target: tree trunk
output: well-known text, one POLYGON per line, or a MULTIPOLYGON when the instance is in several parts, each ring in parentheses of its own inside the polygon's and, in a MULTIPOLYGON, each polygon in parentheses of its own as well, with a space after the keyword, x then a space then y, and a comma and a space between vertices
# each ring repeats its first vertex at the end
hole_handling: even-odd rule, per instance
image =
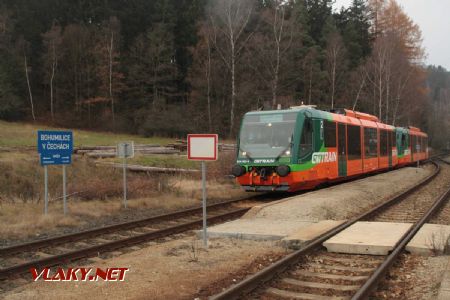
POLYGON ((385 118, 385 122, 387 123, 390 121, 388 120, 389 114, 389 106, 390 98, 389 100, 390 94, 390 79, 389 70, 388 70, 386 78, 386 107, 385 118))
POLYGON ((55 45, 53 42, 53 48, 52 67, 52 72, 50 82, 50 100, 51 116, 53 122, 54 120, 54 102, 53 87, 53 83, 57 66, 57 61, 55 45))
POLYGON ((111 35, 110 46, 108 50, 109 54, 109 95, 111 103, 112 118, 113 126, 113 130, 115 130, 115 119, 114 102, 112 90, 112 76, 113 56, 113 49, 114 33, 111 33, 111 35))
POLYGON ((30 101, 31 111, 32 117, 34 122, 36 120, 34 111, 34 107, 32 94, 31 89, 28 72, 27 58, 25 54, 24 55, 25 71, 27 84, 28 88, 30 101))
POLYGON ((230 35, 231 51, 231 85, 232 91, 231 98, 230 119, 230 129, 229 134, 230 138, 231 138, 233 134, 234 124, 234 113, 236 97, 235 75, 235 47, 234 40, 232 32, 230 35))
POLYGON ((211 84, 211 49, 209 41, 209 36, 208 38, 207 44, 208 48, 207 65, 206 71, 207 87, 207 104, 208 122, 209 132, 212 132, 212 128, 211 109, 211 100, 210 96, 211 84))
POLYGON ((272 107, 275 108, 276 108, 277 104, 277 94, 278 84, 279 72, 280 56, 279 58, 280 52, 279 46, 278 44, 277 51, 277 57, 275 71, 272 89, 272 107))
POLYGON ((308 100, 308 105, 312 104, 311 103, 312 97, 312 61, 311 61, 309 73, 309 83, 308 100))
MULTIPOLYGON (((277 103, 277 93, 279 76, 280 60, 280 49, 281 37, 283 28, 281 24, 281 26, 279 36, 277 35, 276 24, 276 20, 275 18, 274 27, 274 32, 276 44, 276 62, 273 82, 272 87, 272 107, 276 109, 277 103)), ((275 17, 277 16, 277 12, 275 12, 275 17)), ((283 22, 283 19, 281 19, 281 22, 283 22)))
POLYGON ((332 84, 331 101, 331 109, 334 109, 334 99, 335 89, 336 71, 336 56, 334 56, 333 64, 332 69, 332 84))
POLYGON ((378 79, 379 83, 378 90, 379 94, 378 109, 379 107, 378 117, 381 121, 382 119, 382 95, 382 76, 381 65, 380 63, 379 80, 378 79))
POLYGON ((358 103, 361 92, 365 84, 365 80, 366 78, 365 75, 362 81, 357 94, 356 97, 354 104, 352 109, 355 110, 358 103))

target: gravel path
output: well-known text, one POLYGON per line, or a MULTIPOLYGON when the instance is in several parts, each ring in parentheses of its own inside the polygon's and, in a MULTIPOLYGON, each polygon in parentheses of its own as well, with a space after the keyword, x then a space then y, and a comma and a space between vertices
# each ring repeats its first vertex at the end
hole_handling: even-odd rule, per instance
POLYGON ((359 213, 363 212, 393 195, 410 187, 430 174, 433 167, 428 165, 421 168, 416 168, 408 167, 350 182, 298 196, 291 197, 259 207, 255 207, 246 214, 244 218, 290 219, 315 222, 328 219, 339 220, 346 219, 359 213))
POLYGON ((266 266, 286 254, 285 250, 269 242, 236 241, 231 239, 219 239, 211 240, 207 250, 203 249, 201 241, 191 237, 175 240, 134 251, 109 259, 99 259, 86 266, 93 267, 129 267, 131 271, 128 272, 124 282, 49 282, 37 281, 20 287, 1 296, 5 299, 64 299, 69 295, 75 299, 194 299, 193 294, 203 294, 212 287, 221 289, 217 283, 225 280, 228 285, 241 279, 247 274, 239 270, 255 271, 266 266), (231 278, 226 276, 232 274, 231 278))

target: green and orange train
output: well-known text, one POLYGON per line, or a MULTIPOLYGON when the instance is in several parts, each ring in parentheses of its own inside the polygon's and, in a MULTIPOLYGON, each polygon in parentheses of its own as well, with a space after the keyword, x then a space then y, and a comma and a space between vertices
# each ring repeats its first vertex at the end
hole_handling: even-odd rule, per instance
POLYGON ((304 105, 285 110, 257 111, 245 114, 241 126, 238 141, 238 151, 236 163, 231 172, 246 191, 286 191, 290 192, 313 188, 323 183, 340 181, 365 174, 386 170, 428 159, 427 134, 414 127, 396 127, 381 123, 376 116, 345 109, 328 112, 304 105))

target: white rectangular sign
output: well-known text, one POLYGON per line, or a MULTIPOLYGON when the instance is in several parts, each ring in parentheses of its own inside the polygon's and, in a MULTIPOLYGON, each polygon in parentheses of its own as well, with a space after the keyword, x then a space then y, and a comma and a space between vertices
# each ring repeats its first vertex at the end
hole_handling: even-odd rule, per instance
POLYGON ((187 140, 188 142, 188 160, 207 161, 212 161, 217 160, 218 146, 218 134, 188 134, 187 140))
POLYGON ((134 142, 130 141, 132 142, 123 142, 118 144, 117 147, 117 156, 120 158, 132 158, 134 155, 134 142))

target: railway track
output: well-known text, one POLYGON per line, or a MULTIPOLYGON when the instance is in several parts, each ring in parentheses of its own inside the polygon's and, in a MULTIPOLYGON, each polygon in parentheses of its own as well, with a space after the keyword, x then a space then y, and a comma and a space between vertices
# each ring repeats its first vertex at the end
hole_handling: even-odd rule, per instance
MULTIPOLYGON (((97 256, 120 249, 160 239, 201 227, 202 223, 202 207, 189 209, 129 222, 111 225, 71 234, 64 235, 26 243, 0 248, 0 291, 4 290, 8 280, 16 278, 29 271, 31 267, 46 267, 65 264, 75 260, 97 256)), ((208 205, 208 223, 212 224, 239 217, 249 210, 252 205, 241 207, 235 205, 245 201, 260 199, 262 195, 254 195, 249 197, 208 205)))
POLYGON ((384 203, 317 238, 305 247, 292 253, 257 273, 211 298, 216 300, 221 299, 253 298, 264 299, 312 299, 316 300, 335 299, 365 299, 371 294, 412 237, 416 234, 420 227, 436 213, 450 195, 450 187, 440 188, 437 194, 429 191, 437 188, 436 179, 440 176, 441 166, 434 161, 435 168, 434 172, 415 186, 406 191, 396 195, 384 203), (414 225, 405 233, 389 255, 383 256, 359 255, 330 253, 325 250, 322 243, 358 221, 369 221, 410 222, 414 225), (418 204, 418 197, 424 193, 428 195, 418 204), (405 210, 410 212, 405 215, 405 210))

